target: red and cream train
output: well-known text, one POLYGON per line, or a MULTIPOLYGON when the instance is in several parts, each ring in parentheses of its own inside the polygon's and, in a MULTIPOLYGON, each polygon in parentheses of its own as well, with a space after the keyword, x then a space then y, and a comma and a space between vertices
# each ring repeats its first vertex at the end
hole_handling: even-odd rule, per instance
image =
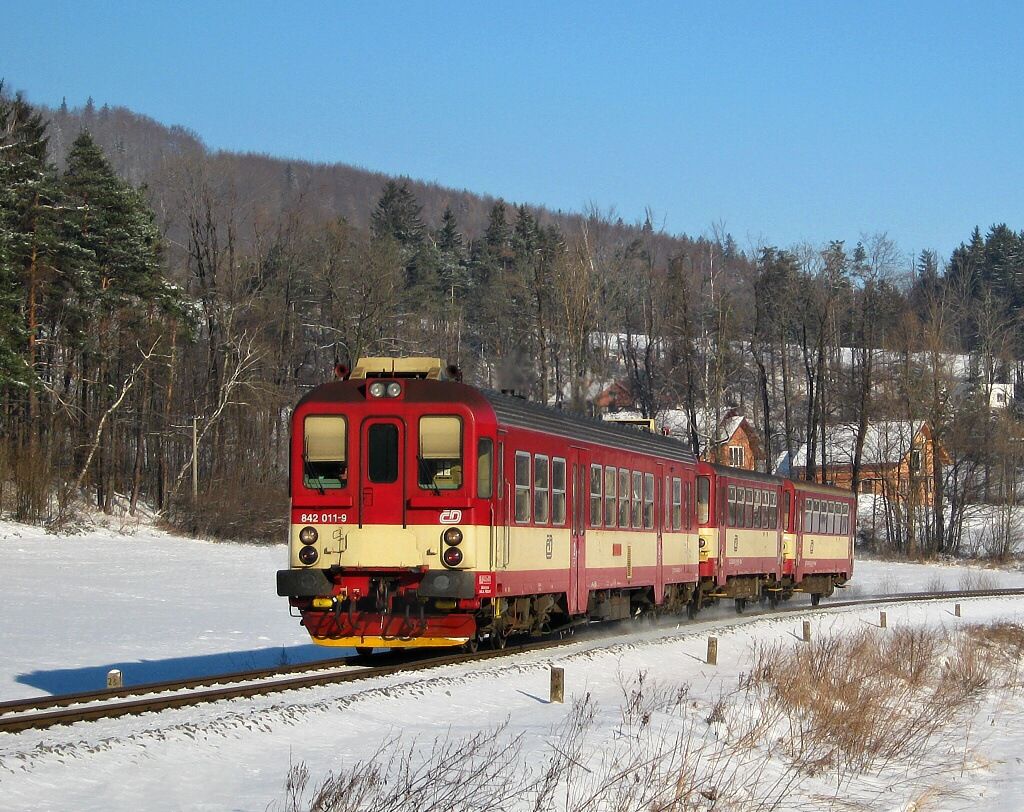
POLYGON ((438 358, 361 358, 350 376, 318 386, 300 401, 293 414, 290 463, 291 521, 288 568, 277 573, 277 590, 299 614, 315 643, 358 648, 503 644, 512 633, 540 634, 596 620, 625 619, 650 611, 694 613, 711 602, 731 598, 740 612, 748 599, 775 602, 802 591, 815 603, 852 577, 856 500, 851 492, 700 462, 680 440, 568 414, 517 398, 446 380, 438 358))

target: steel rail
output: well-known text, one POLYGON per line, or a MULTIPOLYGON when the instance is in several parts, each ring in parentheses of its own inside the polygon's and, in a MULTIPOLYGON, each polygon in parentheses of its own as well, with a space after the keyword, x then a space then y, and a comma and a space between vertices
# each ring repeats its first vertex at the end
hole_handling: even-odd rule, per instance
MULTIPOLYGON (((358 656, 272 669, 261 669, 187 680, 161 682, 121 689, 111 689, 0 704, 0 732, 15 732, 83 721, 111 718, 311 687, 371 679, 377 677, 476 661, 482 661, 560 647, 580 642, 582 635, 511 645, 504 649, 483 650, 371 665, 358 656), (108 701, 142 695, 146 697, 122 702, 108 701), (301 673, 280 679, 265 679, 276 675, 301 673), (206 690, 191 690, 225 683, 231 684, 206 690), (85 703, 98 703, 82 707, 69 707, 85 703)), ((754 621, 785 614, 815 614, 839 609, 888 604, 975 598, 1024 596, 1024 589, 990 589, 913 593, 832 602, 814 607, 803 605, 753 611, 730 620, 733 626, 744 620, 754 621)), ((661 617, 659 625, 677 624, 683 635, 691 634, 688 622, 675 615, 661 617)), ((619 635, 607 635, 614 627, 602 626, 603 640, 610 641, 637 632, 634 626, 619 635)), ((378 655, 377 662, 384 658, 397 655, 378 655)))

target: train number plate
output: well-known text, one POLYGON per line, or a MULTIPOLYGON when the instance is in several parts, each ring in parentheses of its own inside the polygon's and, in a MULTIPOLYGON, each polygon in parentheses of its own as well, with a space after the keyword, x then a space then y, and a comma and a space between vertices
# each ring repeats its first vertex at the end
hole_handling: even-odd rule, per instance
POLYGON ((348 522, 348 516, 346 512, 330 511, 295 511, 293 514, 293 523, 302 524, 344 524, 348 522))

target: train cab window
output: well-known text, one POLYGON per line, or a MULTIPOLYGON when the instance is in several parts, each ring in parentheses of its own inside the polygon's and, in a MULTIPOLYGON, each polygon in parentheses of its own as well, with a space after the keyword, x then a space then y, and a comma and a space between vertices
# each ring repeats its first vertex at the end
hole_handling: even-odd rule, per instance
POLYGON ((682 481, 678 478, 672 478, 672 530, 678 530, 682 529, 682 481))
POLYGON ((603 473, 602 466, 593 464, 590 470, 590 527, 600 527, 602 518, 602 487, 603 473))
POLYGON ((629 471, 625 469, 618 469, 618 526, 621 528, 628 528, 630 516, 629 504, 630 488, 630 478, 629 471))
POLYGON ((643 474, 640 472, 632 472, 632 509, 631 516, 633 528, 640 528, 642 516, 642 492, 643 474))
POLYGON ((648 473, 644 474, 643 497, 643 525, 645 529, 654 529, 654 523, 655 485, 655 478, 653 474, 648 473))
POLYGON ((463 468, 462 453, 462 420, 456 416, 440 416, 435 415, 420 417, 419 425, 418 483, 420 488, 434 491, 459 489, 462 485, 463 468))
POLYGON ((515 519, 517 523, 526 523, 530 521, 531 513, 531 484, 530 480, 531 468, 531 458, 529 453, 516 451, 515 460, 515 519))
POLYGON ((488 499, 493 496, 493 441, 488 438, 482 438, 478 440, 477 459, 477 494, 479 498, 488 499))
POLYGON ((564 525, 566 520, 566 461, 561 458, 552 458, 552 523, 556 525, 564 525))
POLYGON ((784 493, 782 517, 782 528, 784 532, 788 532, 789 528, 789 520, 791 509, 791 501, 792 495, 788 491, 784 493))
POLYGON ((549 457, 542 455, 536 455, 534 459, 534 521, 538 524, 547 524, 549 517, 550 498, 549 457))
POLYGON ((304 421, 303 472, 303 483, 306 488, 321 490, 343 488, 347 486, 346 418, 339 416, 309 416, 304 421))
POLYGON ((697 500, 697 516, 699 524, 706 525, 709 519, 710 487, 710 479, 706 476, 699 476, 697 480, 696 496, 697 500))
POLYGON ((606 527, 613 528, 616 526, 616 468, 609 466, 604 468, 604 523, 606 527))
POLYGON ((398 426, 388 423, 378 423, 370 426, 368 432, 368 473, 370 482, 379 484, 396 482, 398 475, 398 426))

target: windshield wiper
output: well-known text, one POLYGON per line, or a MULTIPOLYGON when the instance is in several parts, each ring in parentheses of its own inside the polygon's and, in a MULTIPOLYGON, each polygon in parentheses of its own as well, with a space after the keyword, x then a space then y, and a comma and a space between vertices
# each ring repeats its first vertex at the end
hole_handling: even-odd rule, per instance
POLYGON ((309 480, 316 479, 316 488, 321 496, 325 495, 325 491, 322 484, 321 477, 313 473, 311 464, 308 457, 308 452, 304 451, 302 457, 305 477, 309 480))
POLYGON ((435 496, 440 496, 440 490, 435 481, 433 475, 430 471, 430 467, 422 457, 417 457, 420 479, 422 485, 429 485, 435 496))

